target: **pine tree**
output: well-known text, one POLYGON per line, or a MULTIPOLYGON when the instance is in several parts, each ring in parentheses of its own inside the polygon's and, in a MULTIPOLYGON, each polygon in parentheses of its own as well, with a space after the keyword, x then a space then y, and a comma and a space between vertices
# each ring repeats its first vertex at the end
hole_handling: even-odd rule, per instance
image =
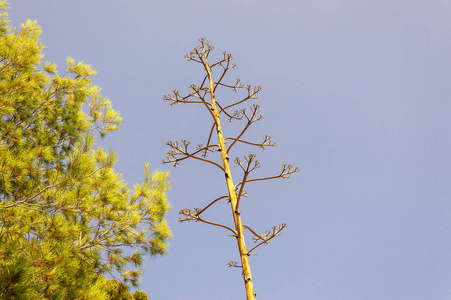
POLYGON ((172 163, 175 167, 182 161, 189 158, 208 163, 216 167, 224 174, 227 188, 227 194, 219 197, 212 201, 202 209, 198 208, 181 210, 179 222, 190 221, 200 222, 226 229, 237 241, 241 263, 229 261, 227 266, 241 268, 248 300, 254 300, 256 296, 253 284, 249 259, 255 249, 267 243, 279 234, 287 225, 283 223, 261 234, 256 233, 251 227, 242 223, 242 215, 240 211, 240 203, 247 194, 244 189, 246 184, 253 182, 281 178, 289 178, 291 174, 300 170, 290 165, 283 164, 281 172, 275 175, 261 178, 249 178, 250 173, 259 168, 260 164, 256 159, 256 154, 249 154, 244 156, 244 161, 237 156, 233 161, 243 172, 242 180, 234 185, 229 160, 232 148, 239 143, 250 146, 256 146, 262 149, 276 145, 269 136, 264 136, 262 142, 255 142, 244 139, 244 135, 251 125, 263 119, 263 116, 259 114, 259 105, 254 103, 248 110, 244 108, 237 109, 235 108, 245 102, 257 99, 261 88, 243 84, 238 78, 235 83, 224 83, 227 72, 235 67, 231 62, 233 58, 231 54, 223 53, 223 58, 213 63, 209 62, 208 58, 214 47, 206 39, 199 39, 201 44, 185 56, 187 60, 199 63, 205 71, 205 75, 199 86, 193 84, 189 85, 190 90, 184 97, 177 89, 163 99, 170 101, 171 105, 179 103, 200 104, 211 118, 212 123, 206 143, 198 145, 194 151, 189 149, 190 142, 186 140, 176 141, 170 141, 166 144, 172 149, 162 163, 172 163), (230 227, 223 224, 205 220, 201 215, 213 205, 226 198, 231 206, 234 225, 230 227), (245 124, 240 132, 234 137, 227 137, 224 132, 221 116, 227 118, 229 122, 245 120, 245 124), (216 99, 217 88, 229 89, 236 93, 244 91, 244 96, 237 101, 230 103, 216 99), (244 229, 248 230, 253 236, 253 242, 257 244, 248 251, 245 242, 244 229), (207 155, 220 152, 220 157, 210 159, 207 155), (219 74, 215 80, 212 73, 214 68, 219 69, 219 74), (214 143, 214 133, 216 133, 218 144, 214 143))
POLYGON ((36 23, 28 20, 18 28, 9 26, 6 1, 0 1, 0 260, 0 299, 107 299, 102 274, 117 278, 126 284, 137 286, 143 255, 158 255, 166 253, 167 242, 171 235, 165 219, 169 206, 165 196, 169 185, 168 172, 159 171, 151 172, 147 162, 144 168, 144 181, 130 189, 114 169, 117 158, 115 153, 96 146, 96 135, 104 136, 111 131, 117 130, 121 119, 119 114, 112 109, 110 101, 101 94, 101 89, 90 82, 95 72, 89 65, 67 58, 67 71, 60 76, 55 65, 47 62, 41 64, 43 46, 39 41, 40 28, 36 23))
POLYGON ((128 286, 115 279, 110 279, 112 280, 107 280, 105 283, 105 289, 107 293, 107 299, 110 300, 149 300, 149 299, 145 292, 141 291, 138 290, 132 293, 129 291, 128 286))

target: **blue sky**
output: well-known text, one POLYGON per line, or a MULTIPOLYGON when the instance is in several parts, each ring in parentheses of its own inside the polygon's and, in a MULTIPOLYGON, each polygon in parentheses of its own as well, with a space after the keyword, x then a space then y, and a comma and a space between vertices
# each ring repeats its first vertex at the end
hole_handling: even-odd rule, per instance
MULTIPOLYGON (((182 57, 198 44, 197 39, 204 37, 217 47, 212 56, 219 58, 223 50, 233 54, 237 67, 228 78, 232 83, 237 76, 245 83, 264 87, 258 101, 265 119, 250 130, 247 137, 257 141, 264 134, 270 134, 279 146, 264 151, 240 146, 232 157, 255 153, 262 165, 258 175, 271 175, 280 171, 280 164, 288 162, 301 168, 292 178, 248 186, 249 196, 242 205, 242 219, 260 232, 285 221, 289 227, 268 246, 260 247, 250 262, 258 299, 341 299, 352 300, 406 299, 413 300, 428 299, 443 300, 451 298, 451 158, 451 101, 451 4, 447 1, 346 1, 205 1, 131 1, 81 0, 77 1, 21 0, 11 2, 10 16, 14 25, 35 18, 42 27, 46 60, 57 63, 63 72, 66 55, 89 63, 99 72, 93 82, 100 86, 123 117, 122 128, 98 143, 104 147, 115 149, 119 157, 117 168, 130 184, 142 181, 144 161, 149 161, 152 167, 171 171, 172 188, 168 194, 172 209, 168 217, 174 236, 168 256, 147 260, 141 288, 153 299, 244 299, 244 286, 239 270, 225 267, 226 261, 238 259, 236 242, 222 230, 197 223, 178 223, 178 210, 201 206, 226 192, 223 175, 211 166, 188 160, 176 168, 159 164, 169 149, 165 144, 168 140, 189 139, 195 145, 203 143, 209 130, 209 120, 201 107, 182 105, 171 106, 161 98, 175 89, 186 92, 189 84, 200 82, 202 74, 198 64, 188 62, 182 57)), ((230 208, 222 202, 204 217, 231 224, 230 208)))

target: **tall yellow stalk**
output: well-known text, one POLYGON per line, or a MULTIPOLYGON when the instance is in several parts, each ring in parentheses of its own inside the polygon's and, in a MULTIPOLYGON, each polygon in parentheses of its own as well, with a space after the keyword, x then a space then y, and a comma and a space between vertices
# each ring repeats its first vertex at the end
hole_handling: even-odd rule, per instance
POLYGON ((229 154, 235 144, 240 143, 264 149, 276 145, 269 136, 264 136, 263 141, 258 143, 247 141, 243 137, 248 128, 255 122, 260 121, 263 117, 258 114, 260 106, 253 104, 249 110, 242 108, 231 113, 230 109, 247 101, 257 99, 257 94, 261 89, 261 87, 244 86, 238 78, 234 84, 222 83, 228 70, 235 67, 231 63, 232 58, 230 54, 224 53, 223 59, 212 64, 208 63, 208 56, 213 47, 205 39, 200 39, 201 46, 197 47, 186 56, 188 60, 202 64, 206 74, 200 86, 194 84, 190 85, 191 91, 185 96, 181 96, 179 91, 174 90, 172 94, 165 96, 163 100, 170 100, 171 104, 186 103, 201 104, 206 108, 212 118, 213 123, 205 146, 200 145, 192 152, 188 150, 190 142, 186 140, 176 141, 171 141, 167 143, 172 149, 162 163, 171 163, 175 166, 187 158, 191 158, 214 165, 224 173, 227 185, 228 193, 212 201, 202 209, 198 208, 181 210, 180 212, 184 217, 179 219, 180 222, 189 221, 198 221, 225 229, 232 232, 237 241, 241 262, 241 266, 236 262, 228 261, 227 266, 241 268, 246 290, 247 300, 256 300, 250 266, 249 257, 253 251, 261 245, 268 244, 270 240, 279 235, 287 225, 283 223, 261 234, 257 233, 248 226, 242 223, 240 211, 240 201, 246 194, 244 188, 247 183, 278 178, 288 178, 292 173, 297 172, 299 168, 294 168, 290 165, 282 165, 282 171, 274 176, 259 178, 250 178, 249 174, 260 166, 255 154, 244 155, 244 162, 237 157, 233 162, 239 165, 244 173, 242 180, 237 184, 233 184, 229 158, 229 154), (229 199, 234 222, 234 229, 225 225, 202 219, 202 213, 222 199, 229 199), (230 120, 247 120, 247 124, 236 137, 225 137, 222 130, 220 119, 221 115, 225 115, 230 120), (231 104, 221 105, 215 97, 215 92, 218 87, 231 89, 236 92, 245 90, 247 94, 244 98, 231 104), (244 228, 250 232, 256 245, 249 250, 246 249, 244 233, 244 228), (211 70, 216 67, 222 68, 222 73, 216 81, 213 79, 211 70), (221 152, 221 162, 209 159, 208 153, 221 152), (218 144, 212 144, 213 133, 216 128, 218 144), (209 93, 211 99, 206 99, 209 93), (225 142, 230 142, 227 147, 225 142))
POLYGON ((209 64, 207 58, 206 53, 204 48, 203 54, 205 63, 205 68, 208 76, 211 99, 211 104, 213 112, 221 155, 227 187, 234 220, 235 227, 237 234, 236 236, 241 260, 243 276, 246 290, 247 300, 254 300, 255 296, 251 273, 251 270, 249 260, 249 256, 245 246, 244 232, 238 205, 237 204, 237 198, 230 168, 229 162, 229 158, 225 144, 220 122, 220 117, 215 100, 214 85, 209 64))

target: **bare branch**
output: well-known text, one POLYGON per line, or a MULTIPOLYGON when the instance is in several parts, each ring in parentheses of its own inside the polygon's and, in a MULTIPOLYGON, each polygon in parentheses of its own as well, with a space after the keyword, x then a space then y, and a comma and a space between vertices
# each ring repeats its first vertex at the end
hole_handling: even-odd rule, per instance
MULTIPOLYGON (((299 172, 299 168, 297 167, 295 167, 295 168, 291 165, 282 164, 282 170, 280 174, 275 176, 259 178, 247 180, 246 183, 257 181, 270 180, 270 179, 283 178, 290 178, 290 175, 294 173, 299 172)), ((237 187, 243 184, 243 182, 241 182, 236 185, 236 187, 237 187)))
MULTIPOLYGON (((216 123, 214 122, 211 128, 208 139, 206 145, 208 146, 206 146, 207 148, 210 144, 210 143, 215 126, 216 128, 216 123)), ((207 152, 206 151, 201 155, 204 157, 208 156, 207 155, 207 152)))
MULTIPOLYGON (((208 94, 208 89, 205 88, 200 86, 194 85, 196 84, 192 84, 188 87, 194 92, 190 94, 192 95, 190 96, 195 97, 201 99, 202 102, 206 102, 205 101, 204 97, 208 94)), ((209 105, 209 103, 206 104, 209 105)), ((199 103, 198 101, 197 103, 199 103)))
MULTIPOLYGON (((248 96, 243 99, 240 101, 234 103, 221 109, 220 113, 225 110, 229 108, 240 104, 248 100, 253 99, 258 99, 258 97, 257 93, 261 91, 262 89, 262 87, 260 86, 256 86, 252 88, 251 85, 248 85, 244 88, 246 88, 248 92, 248 96)), ((220 84, 220 85, 228 87, 234 89, 234 86, 229 86, 222 84, 220 84)), ((237 84, 238 82, 239 78, 238 80, 237 78, 237 84)))
POLYGON ((183 209, 178 213, 184 215, 184 218, 180 217, 178 222, 192 221, 190 220, 198 221, 215 226, 221 227, 226 229, 230 231, 235 235, 237 235, 237 232, 229 227, 221 224, 211 222, 204 220, 199 216, 199 212, 202 211, 198 208, 194 208, 194 212, 189 209, 183 209))
MULTIPOLYGON (((224 65, 221 63, 225 62, 229 63, 233 60, 233 56, 232 55, 225 52, 223 52, 223 56, 224 56, 223 60, 217 62, 211 65, 210 68, 212 68, 216 66, 216 65, 220 65, 225 69, 224 65)), ((229 67, 229 65, 226 67, 232 68, 233 68, 237 65, 232 65, 229 67)))
POLYGON ((208 75, 207 75, 205 76, 204 77, 204 78, 200 86, 201 90, 202 89, 205 83, 208 78, 208 75))
MULTIPOLYGON (((256 169, 260 167, 260 163, 256 160, 255 159, 256 155, 252 154, 248 154, 250 155, 244 157, 247 163, 246 169, 242 166, 242 162, 239 158, 235 158, 234 162, 240 165, 244 172, 244 174, 242 182, 243 183, 240 188, 239 192, 237 196, 237 205, 236 203, 237 210, 239 209, 239 205, 240 201, 246 181, 249 174, 251 172, 256 169), (253 166, 251 167, 252 162, 253 166)), ((237 189, 238 185, 234 188, 237 189)))
POLYGON ((263 237, 262 237, 253 230, 248 226, 243 224, 243 227, 249 230, 254 236, 258 237, 263 240, 263 237))
POLYGON ((253 123, 259 121, 263 119, 263 115, 257 115, 260 106, 256 104, 253 104, 250 108, 250 114, 249 116, 246 110, 247 109, 242 109, 237 112, 235 112, 234 116, 241 116, 245 117, 248 121, 246 125, 238 136, 227 149, 227 153, 230 153, 229 152, 234 145, 244 134, 250 126, 253 123))
POLYGON ((225 196, 222 196, 214 200, 204 208, 197 213, 198 217, 201 214, 215 203, 220 200, 223 199, 230 197, 227 195, 223 195, 225 196))
MULTIPOLYGON (((236 78, 236 81, 234 85, 230 85, 224 84, 220 82, 215 82, 215 84, 220 85, 225 87, 230 88, 235 92, 237 92, 239 88, 240 89, 248 89, 249 85, 248 86, 244 86, 244 85, 239 78, 236 78)), ((249 92, 248 95, 249 97, 249 92)))
POLYGON ((200 46, 196 47, 189 53, 185 55, 185 59, 186 57, 188 61, 194 61, 199 63, 203 63, 203 49, 205 49, 206 55, 208 57, 209 52, 214 49, 214 46, 209 43, 206 39, 202 38, 198 41, 202 43, 201 44, 200 46))
POLYGON ((229 122, 231 122, 232 119, 237 119, 239 118, 235 118, 232 114, 231 116, 229 113, 222 109, 222 107, 218 101, 216 101, 216 105, 221 109, 219 113, 222 112, 227 116, 229 122))
POLYGON ((248 144, 253 146, 257 146, 263 149, 263 150, 267 149, 264 147, 275 147, 276 145, 277 144, 273 141, 272 141, 270 136, 264 135, 263 140, 264 138, 263 142, 259 143, 254 143, 229 137, 225 138, 225 140, 234 140, 234 141, 243 143, 248 144))
POLYGON ((214 165, 224 171, 224 168, 217 163, 213 161, 202 158, 195 156, 198 153, 204 151, 211 151, 209 152, 218 151, 214 148, 220 146, 216 145, 210 145, 199 149, 193 153, 189 153, 187 148, 191 142, 182 139, 180 144, 177 140, 176 142, 170 141, 165 143, 175 150, 167 152, 168 156, 162 161, 163 164, 168 163, 172 163, 175 168, 179 163, 181 161, 191 157, 192 158, 206 162, 214 165), (183 155, 183 158, 178 158, 177 155, 183 155))
MULTIPOLYGON (((277 226, 272 226, 272 230, 265 231, 265 232, 259 235, 254 233, 253 241, 256 243, 261 240, 262 241, 250 250, 248 251, 247 255, 250 255, 253 250, 254 250, 263 244, 268 244, 270 240, 277 236, 279 236, 281 231, 287 227, 287 224, 283 223, 281 225, 277 226)), ((253 232, 250 228, 246 226, 246 228, 253 232)))
MULTIPOLYGON (((230 65, 230 62, 233 58, 231 54, 227 54, 226 52, 223 52, 224 58, 223 60, 216 63, 210 66, 210 68, 212 68, 217 65, 220 64, 223 68, 224 69, 222 74, 220 78, 215 84, 213 91, 214 93, 221 82, 225 75, 229 69, 230 65), (223 62, 226 62, 226 66, 223 65, 223 62)), ((235 65, 232 66, 232 67, 233 68, 235 65)))
POLYGON ((189 98, 194 97, 195 97, 195 94, 191 93, 188 93, 187 96, 182 97, 180 94, 180 91, 174 90, 173 90, 172 94, 165 95, 162 100, 171 101, 170 105, 174 105, 178 103, 204 103, 201 101, 196 101, 188 100, 189 98))
POLYGON ((243 268, 242 267, 242 266, 237 264, 239 263, 238 262, 230 261, 225 264, 229 267, 243 268))

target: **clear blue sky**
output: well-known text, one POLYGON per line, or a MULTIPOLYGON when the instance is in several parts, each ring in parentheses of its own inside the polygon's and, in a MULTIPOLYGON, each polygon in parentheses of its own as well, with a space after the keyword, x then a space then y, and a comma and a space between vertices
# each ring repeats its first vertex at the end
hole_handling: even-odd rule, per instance
MULTIPOLYGON (((225 193, 224 177, 212 167, 194 161, 183 163, 177 168, 159 164, 168 150, 165 141, 186 138, 196 145, 203 142, 208 131, 206 116, 202 107, 178 105, 171 107, 161 98, 175 88, 185 92, 190 83, 199 83, 201 72, 197 64, 187 62, 182 56, 196 46, 198 37, 206 37, 216 46, 216 58, 224 51, 234 54, 237 67, 228 79, 241 78, 245 83, 264 86, 259 99, 265 119, 249 131, 248 138, 257 140, 264 134, 270 134, 279 146, 265 151, 241 148, 234 156, 255 152, 263 165, 259 171, 261 176, 277 173, 281 163, 288 162, 300 167, 301 171, 290 179, 252 185, 242 211, 243 221, 261 232, 285 221, 290 226, 268 246, 261 247, 251 261, 258 300, 278 299, 415 300, 451 300, 451 117, 451 3, 445 0, 357 1, 346 0, 288 1, 141 1, 82 0, 76 1, 12 0, 11 18, 14 24, 36 18, 43 29, 46 59, 57 64, 62 72, 66 55, 91 64, 98 72, 94 83, 101 86, 123 118, 121 130, 100 141, 100 145, 114 149, 119 155, 118 169, 130 184, 142 181, 144 161, 149 161, 154 168, 171 170, 172 188, 168 195, 173 208, 168 217, 174 236, 168 256, 146 261, 142 287, 152 299, 167 300, 224 299, 244 299, 244 288, 239 269, 228 269, 225 262, 238 259, 236 242, 222 230, 197 223, 177 223, 178 211, 184 208, 198 207, 225 193)), ((230 209, 224 202, 205 216, 230 223, 230 209)))

